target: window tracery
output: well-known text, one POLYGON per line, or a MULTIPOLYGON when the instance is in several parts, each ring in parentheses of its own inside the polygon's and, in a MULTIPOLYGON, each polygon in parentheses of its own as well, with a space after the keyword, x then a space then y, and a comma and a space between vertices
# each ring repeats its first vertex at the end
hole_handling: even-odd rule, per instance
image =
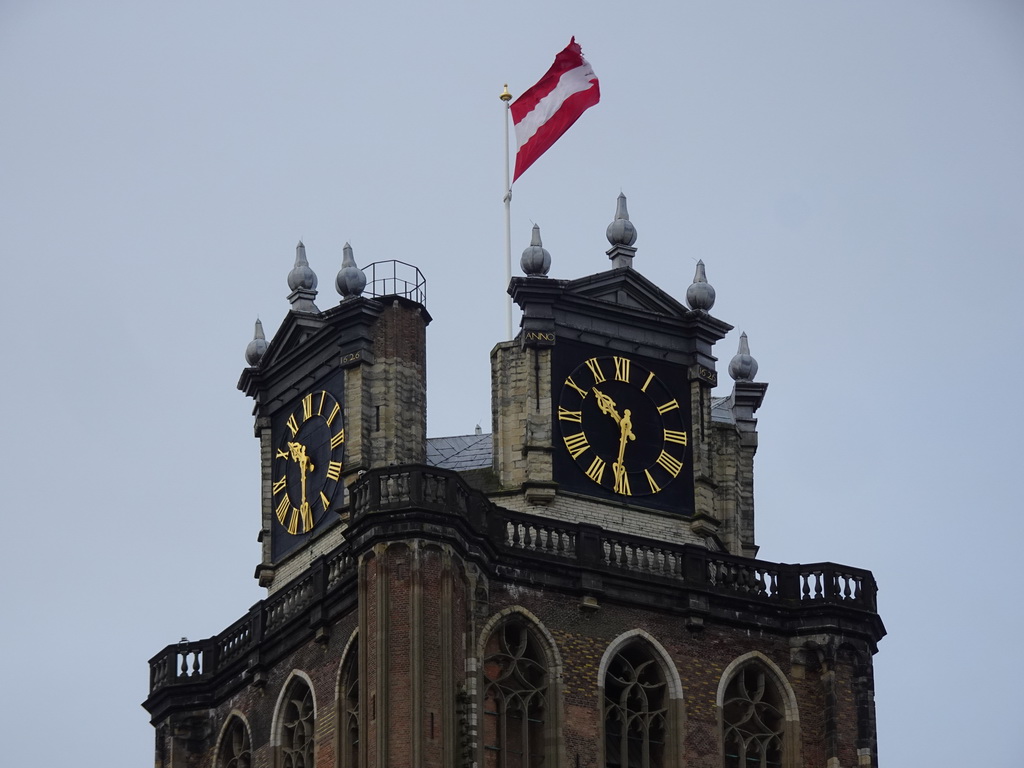
POLYGON ((357 768, 359 764, 358 758, 360 738, 359 723, 359 687, 358 664, 358 645, 355 641, 350 649, 341 675, 340 730, 342 741, 341 755, 343 768, 357 768))
POLYGON ((666 680, 661 666, 647 647, 640 643, 633 643, 620 650, 610 662, 605 678, 605 705, 604 720, 606 765, 610 768, 658 768, 663 765, 666 737, 668 701, 666 680))
POLYGON ((783 765, 783 743, 785 724, 782 699, 778 687, 761 666, 751 663, 737 672, 727 686, 723 706, 725 768, 778 768, 783 765))
POLYGON ((251 768, 251 747, 248 729, 244 721, 240 717, 232 716, 228 724, 222 739, 218 763, 218 768, 251 768))
POLYGON ((485 768, 538 768, 545 763, 544 729, 548 714, 547 702, 549 677, 541 647, 525 625, 517 621, 508 621, 497 629, 488 640, 484 665, 483 730, 484 762, 485 768))
POLYGON ((312 689, 303 681, 295 679, 289 688, 281 714, 281 768, 313 768, 314 724, 314 710, 312 689))

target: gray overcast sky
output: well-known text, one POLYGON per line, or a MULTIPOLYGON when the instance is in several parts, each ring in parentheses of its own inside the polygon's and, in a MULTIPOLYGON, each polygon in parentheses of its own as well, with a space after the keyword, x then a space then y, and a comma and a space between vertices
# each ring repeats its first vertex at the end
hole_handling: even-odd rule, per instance
POLYGON ((258 560, 259 478, 250 402, 234 389, 257 314, 272 334, 287 312, 285 279, 301 236, 320 279, 320 308, 338 301, 333 285, 346 239, 360 264, 396 258, 418 265, 428 279, 430 435, 464 434, 489 425, 489 350, 503 338, 502 83, 518 94, 537 79, 574 34, 601 80, 602 100, 516 184, 513 214, 514 269, 535 220, 553 257, 552 278, 574 278, 607 268, 605 230, 622 189, 639 234, 635 267, 681 300, 700 257, 719 296, 714 314, 737 328, 718 348, 723 370, 745 330, 769 391, 761 413, 756 496, 761 557, 786 563, 829 560, 874 570, 887 629, 876 663, 879 748, 883 766, 1020 766, 1021 666, 1013 660, 1024 630, 1019 585, 1022 327, 1018 298, 1024 281, 1024 5, 1007 0, 695 2, 320 2, 3 0, 0 4, 0 313, 6 349, 0 399, 5 573, 0 720, 6 765, 46 762, 71 747, 84 763, 127 768, 151 763, 153 738, 144 710, 149 658, 167 643, 216 634, 263 596, 251 576, 258 560))

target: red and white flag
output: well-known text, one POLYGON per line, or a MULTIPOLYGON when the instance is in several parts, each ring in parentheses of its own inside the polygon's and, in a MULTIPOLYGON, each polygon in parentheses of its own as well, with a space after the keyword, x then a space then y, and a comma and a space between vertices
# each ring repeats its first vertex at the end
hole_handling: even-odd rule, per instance
POLYGON ((567 47, 557 55, 551 67, 540 80, 511 104, 510 108, 515 129, 517 149, 513 182, 559 139, 586 110, 599 102, 600 94, 598 79, 588 62, 583 58, 581 49, 573 37, 567 47))

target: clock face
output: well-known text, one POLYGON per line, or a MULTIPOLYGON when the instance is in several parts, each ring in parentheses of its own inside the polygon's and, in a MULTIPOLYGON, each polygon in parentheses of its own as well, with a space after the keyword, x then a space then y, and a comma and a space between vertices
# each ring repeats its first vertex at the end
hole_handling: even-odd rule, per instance
POLYGON ((556 437, 556 452, 561 453, 563 466, 570 461, 576 466, 562 473, 563 477, 585 480, 591 489, 603 488, 603 495, 622 500, 632 497, 644 497, 652 501, 670 497, 685 501, 685 493, 679 489, 692 486, 689 445, 690 436, 688 388, 679 381, 681 375, 676 369, 657 374, 649 362, 630 356, 604 355, 584 358, 561 379, 555 415, 560 437, 556 437))
POLYGON ((292 411, 285 414, 277 433, 278 439, 273 460, 272 495, 276 519, 285 533, 294 536, 309 533, 323 519, 339 492, 345 435, 342 408, 333 395, 324 389, 306 394, 292 411))

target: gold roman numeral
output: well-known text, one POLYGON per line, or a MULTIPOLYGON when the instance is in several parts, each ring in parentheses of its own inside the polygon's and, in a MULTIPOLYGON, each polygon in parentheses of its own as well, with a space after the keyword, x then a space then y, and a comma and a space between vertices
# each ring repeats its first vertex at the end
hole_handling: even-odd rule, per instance
POLYGON ((677 477, 682 468, 682 463, 674 457, 663 450, 659 456, 656 463, 660 465, 674 477, 677 477))
POLYGON ((276 514, 277 518, 282 525, 285 523, 285 519, 290 508, 290 501, 288 495, 286 494, 279 503, 276 509, 276 514))
POLYGON ((276 456, 276 458, 280 458, 289 459, 291 454, 287 451, 282 449, 278 449, 276 456))
POLYGON ((287 483, 287 477, 283 475, 280 479, 273 483, 272 490, 272 495, 275 495, 285 490, 287 483))
POLYGON ((616 356, 613 358, 615 366, 615 380, 629 383, 630 377, 630 369, 631 363, 630 359, 616 356))
POLYGON ((660 492, 661 488, 657 485, 647 469, 645 469, 644 472, 652 493, 656 493, 660 492))
POLYGON ((323 491, 320 491, 319 495, 324 511, 327 511, 330 503, 323 491))
POLYGON ((603 478, 603 474, 606 464, 604 460, 596 456, 586 472, 587 476, 595 482, 600 484, 603 478))
POLYGON ((327 468, 326 476, 331 480, 337 481, 340 477, 342 466, 342 462, 330 461, 327 468))
POLYGON ((660 405, 657 410, 661 415, 669 411, 678 409, 679 407, 677 400, 675 399, 667 402, 661 406, 660 405))
POLYGON ((308 420, 312 415, 312 400, 313 396, 310 392, 302 399, 303 415, 303 421, 308 420))
POLYGON ((337 433, 331 437, 330 445, 332 450, 336 448, 344 442, 344 428, 337 433))
POLYGON ((313 516, 309 503, 302 503, 300 511, 302 528, 302 532, 308 532, 313 526, 313 516))
POLYGON ((687 433, 684 431, 676 431, 664 429, 664 440, 667 442, 671 442, 687 446, 687 433))
POLYGON ((632 495, 628 478, 628 474, 625 468, 620 466, 616 474, 613 492, 623 495, 632 495))
POLYGON ((580 388, 573 380, 571 376, 566 379, 566 384, 571 387, 575 390, 580 394, 581 398, 585 398, 588 394, 587 390, 580 388))
POLYGON ((594 384, 598 384, 602 383, 606 380, 597 358, 591 358, 584 361, 594 377, 594 384))
POLYGON ((653 372, 649 372, 648 376, 645 382, 641 388, 640 388, 642 392, 646 392, 649 385, 654 378, 655 374, 653 372))
POLYGON ((287 533, 294 535, 298 532, 298 525, 300 517, 300 513, 298 509, 292 507, 291 514, 287 528, 287 533))
POLYGON ((335 403, 334 407, 329 415, 326 420, 327 425, 330 426, 332 425, 334 419, 336 418, 340 411, 340 405, 337 403, 335 403))
POLYGON ((581 432, 574 435, 564 437, 565 444, 573 459, 575 459, 590 447, 585 433, 581 432))
POLYGON ((318 409, 317 411, 317 415, 322 415, 325 399, 327 394, 326 391, 321 391, 321 396, 318 409))
POLYGON ((559 406, 558 415, 558 420, 581 423, 582 411, 571 411, 559 406))
POLYGON ((287 424, 288 427, 291 431, 293 437, 297 434, 299 427, 295 414, 291 414, 288 419, 287 424))

